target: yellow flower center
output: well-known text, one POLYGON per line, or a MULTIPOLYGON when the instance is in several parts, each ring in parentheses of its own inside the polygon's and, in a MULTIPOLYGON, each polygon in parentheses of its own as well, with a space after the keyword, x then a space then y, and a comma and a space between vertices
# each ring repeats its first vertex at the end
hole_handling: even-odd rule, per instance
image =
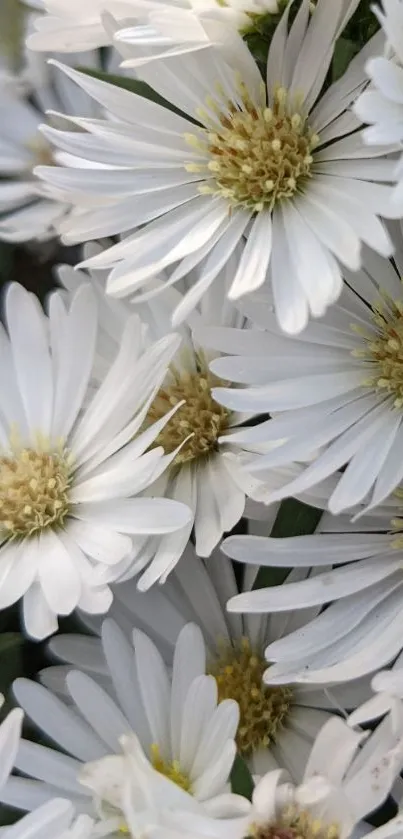
POLYGON ((403 405, 403 300, 393 300, 387 295, 383 293, 383 299, 373 308, 372 319, 376 332, 372 334, 359 326, 354 325, 354 331, 361 335, 365 342, 365 349, 352 351, 354 355, 363 358, 371 364, 372 375, 365 381, 365 385, 393 398, 394 407, 401 409, 403 405))
POLYGON ((268 747, 274 742, 288 714, 293 694, 290 687, 271 687, 263 684, 263 674, 267 667, 267 663, 262 656, 255 654, 248 639, 244 638, 238 645, 226 645, 219 649, 219 655, 210 672, 215 678, 217 683, 219 701, 230 698, 238 702, 240 713, 240 720, 236 739, 239 750, 245 756, 249 756, 260 747, 268 747))
POLYGON ((339 839, 340 835, 340 829, 337 823, 328 824, 319 819, 315 818, 307 810, 301 810, 295 806, 291 806, 284 809, 275 822, 270 822, 266 825, 252 825, 249 833, 247 839, 339 839))
POLYGON ((158 393, 147 416, 147 424, 151 424, 164 416, 173 407, 185 399, 185 404, 180 407, 157 437, 155 445, 162 445, 166 453, 172 452, 191 435, 175 458, 174 464, 180 465, 208 455, 217 448, 218 439, 228 426, 230 412, 212 399, 211 388, 226 384, 209 371, 207 360, 200 353, 196 358, 196 371, 192 373, 172 369, 169 374, 170 380, 158 393))
POLYGON ((0 456, 0 533, 5 538, 19 538, 32 536, 36 532, 51 528, 61 528, 69 511, 69 496, 72 462, 68 452, 50 453, 28 448, 22 448, 14 452, 12 456, 0 456))
POLYGON ((241 85, 240 103, 226 102, 221 112, 213 101, 208 103, 216 113, 215 120, 211 119, 211 130, 206 132, 206 139, 202 141, 194 135, 186 135, 187 141, 204 153, 206 160, 204 166, 197 164, 188 164, 187 170, 203 172, 210 180, 199 188, 202 193, 220 195, 234 207, 245 207, 257 212, 272 209, 277 202, 292 198, 297 192, 301 192, 310 176, 313 161, 312 152, 319 142, 319 137, 310 129, 305 117, 298 108, 295 100, 285 88, 279 87, 275 92, 271 107, 266 106, 266 91, 262 95, 262 105, 256 106, 250 99, 243 85, 241 85))
POLYGON ((159 746, 156 744, 151 744, 151 760, 152 764, 155 769, 184 790, 191 793, 191 783, 187 774, 182 771, 179 762, 176 760, 170 762, 163 760, 160 754, 159 746))

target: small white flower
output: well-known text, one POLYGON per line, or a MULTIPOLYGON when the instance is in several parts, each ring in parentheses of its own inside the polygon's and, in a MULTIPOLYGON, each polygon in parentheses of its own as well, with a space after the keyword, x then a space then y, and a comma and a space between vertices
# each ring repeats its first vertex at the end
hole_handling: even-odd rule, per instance
MULTIPOLYGON (((237 595, 228 602, 229 612, 256 613, 280 613, 290 610, 317 609, 303 627, 268 645, 265 652, 267 660, 276 663, 268 668, 265 678, 269 684, 297 683, 314 685, 344 682, 367 675, 393 661, 401 650, 401 617, 403 605, 403 586, 402 563, 403 539, 402 494, 400 490, 368 515, 363 515, 363 506, 355 508, 356 518, 352 523, 347 515, 334 516, 325 512, 320 522, 320 534, 279 539, 265 537, 233 536, 224 541, 223 548, 227 556, 248 564, 282 568, 293 567, 301 571, 315 570, 315 574, 307 579, 237 595), (331 603, 321 612, 321 607, 331 603)), ((317 489, 316 503, 321 507, 333 481, 329 480, 323 487, 317 489)))
MULTIPOLYGON (((56 236, 56 228, 69 209, 69 204, 54 189, 50 197, 45 185, 32 174, 38 164, 58 165, 58 155, 54 153, 50 143, 39 130, 47 110, 66 112, 73 108, 79 115, 94 116, 95 112, 93 104, 71 82, 60 84, 60 75, 56 79, 54 69, 47 64, 45 57, 28 52, 29 59, 13 83, 2 83, 0 99, 0 240, 19 242, 34 240, 46 241, 56 236)), ((98 64, 96 53, 75 56, 75 62, 92 67, 98 64)))
MULTIPOLYGON (((163 582, 181 556, 193 527, 197 554, 208 557, 226 532, 231 531, 244 513, 246 496, 264 502, 268 493, 280 485, 275 471, 265 484, 248 475, 247 464, 253 457, 249 450, 231 443, 241 423, 251 418, 222 408, 212 397, 213 386, 226 384, 209 372, 209 363, 214 356, 194 336, 192 330, 203 325, 207 328, 214 323, 235 328, 236 340, 242 340, 247 326, 245 319, 225 298, 239 254, 237 250, 220 278, 220 283, 209 289, 180 331, 182 343, 172 361, 164 381, 149 410, 146 420, 147 425, 160 420, 177 404, 184 401, 162 430, 154 445, 161 445, 167 455, 180 447, 169 468, 155 485, 149 486, 147 493, 175 499, 189 505, 193 513, 186 528, 161 539, 157 550, 150 555, 150 545, 144 545, 144 556, 139 555, 135 564, 130 564, 129 573, 142 570, 148 565, 139 582, 139 587, 144 590, 159 579, 163 582)), ((116 353, 126 321, 133 314, 136 298, 127 302, 113 299, 105 295, 103 278, 76 271, 66 265, 59 268, 59 279, 70 291, 89 280, 98 297, 103 328, 98 347, 98 356, 109 361, 116 353)), ((164 294, 138 304, 136 308, 147 327, 148 341, 170 333, 173 311, 189 308, 189 297, 169 288, 164 294)), ((156 292, 163 284, 163 278, 154 282, 156 292)), ((94 252, 93 248, 86 248, 87 253, 94 252)))
MULTIPOLYGON (((380 729, 366 740, 366 734, 353 732, 343 720, 334 719, 325 724, 314 743, 301 786, 293 787, 282 773, 268 773, 254 789, 251 818, 254 828, 252 835, 259 837, 278 835, 295 835, 294 831, 307 839, 331 837, 347 839, 362 820, 386 799, 403 762, 402 730, 402 711, 400 707, 400 723, 398 733, 394 732, 391 718, 386 718, 380 729)), ((393 827, 393 821, 389 822, 391 835, 400 834, 402 827, 402 818, 398 816, 393 827)))
POLYGON ((121 746, 122 738, 135 733, 149 762, 161 774, 201 802, 211 802, 228 791, 228 779, 236 753, 235 736, 239 715, 237 703, 231 700, 218 702, 215 679, 205 674, 205 648, 200 630, 193 624, 185 625, 176 641, 171 676, 155 644, 142 631, 134 629, 132 645, 112 620, 105 620, 102 629, 102 653, 88 665, 92 678, 78 670, 71 670, 65 679, 69 702, 64 703, 44 687, 24 679, 14 682, 15 695, 30 717, 50 739, 65 751, 67 755, 35 743, 22 741, 15 764, 19 771, 38 781, 34 785, 21 777, 12 777, 0 793, 2 800, 28 810, 51 793, 70 797, 79 810, 105 818, 113 814, 122 819, 122 807, 126 776, 125 762, 121 746), (107 673, 107 680, 97 676, 101 662, 107 673), (113 699, 102 685, 112 687, 113 699))
POLYGON ((47 199, 46 192, 32 174, 34 168, 40 162, 53 162, 52 149, 37 129, 43 120, 43 114, 39 112, 28 102, 21 100, 20 96, 13 97, 9 95, 3 95, 0 100, 0 171, 2 179, 0 183, 0 208, 2 215, 0 223, 0 239, 12 242, 35 240, 44 241, 54 237, 57 224, 68 209, 68 204, 62 199, 58 202, 54 196, 47 199))
MULTIPOLYGON (((171 6, 159 0, 89 0, 84 4, 74 0, 44 0, 43 6, 46 13, 35 20, 35 31, 28 40, 29 48, 37 50, 49 50, 69 53, 112 44, 113 38, 110 28, 105 22, 105 13, 110 13, 120 29, 125 26, 138 24, 139 17, 143 22, 143 26, 137 28, 137 38, 152 46, 156 45, 159 49, 165 45, 160 36, 151 31, 146 21, 153 22, 155 13, 157 20, 166 18, 171 26, 176 24, 176 14, 171 15, 171 6)), ((216 19, 231 27, 241 27, 251 23, 251 16, 276 13, 285 4, 280 0, 231 0, 223 3, 218 0, 179 0, 175 5, 175 10, 179 16, 182 35, 184 26, 187 26, 186 39, 193 41, 196 31, 198 41, 196 45, 192 42, 192 48, 199 48, 201 42, 206 40, 207 34, 198 19, 202 22, 205 17, 211 26, 216 19)), ((171 38, 169 38, 166 46, 170 46, 171 38)))
POLYGON ((265 40, 269 39, 270 32, 274 31, 280 13, 287 4, 287 0, 232 0, 222 3, 217 0, 189 0, 181 6, 162 3, 156 3, 152 1, 143 7, 145 14, 142 23, 122 29, 118 25, 113 42, 125 57, 121 67, 136 68, 148 62, 179 55, 207 48, 212 44, 226 51, 237 48, 237 39, 233 43, 232 34, 239 32, 243 37, 266 29, 265 40))
POLYGON ((261 286, 267 278, 272 284, 277 319, 285 332, 298 333, 306 326, 310 314, 320 317, 339 296, 343 287, 341 263, 356 271, 361 265, 361 242, 365 242, 381 254, 390 256, 392 244, 377 215, 387 212, 395 161, 377 158, 381 153, 364 145, 357 130, 361 125, 349 109, 365 82, 364 65, 371 43, 352 61, 345 75, 320 96, 332 57, 334 44, 355 6, 357 0, 323 0, 309 18, 309 0, 304 0, 287 36, 288 6, 275 32, 269 50, 266 83, 243 40, 237 36, 237 48, 227 59, 218 48, 209 47, 208 60, 204 51, 152 63, 139 69, 139 75, 183 115, 127 91, 62 66, 63 71, 107 110, 110 118, 100 122, 72 120, 87 132, 44 129, 45 136, 68 155, 65 167, 37 167, 37 174, 76 208, 58 227, 65 244, 111 234, 127 234, 123 240, 90 261, 94 268, 112 267, 106 290, 116 296, 124 296, 146 285, 160 270, 172 267, 171 283, 199 265, 200 286, 206 291, 240 242, 244 247, 228 294, 234 300, 261 286), (72 155, 82 159, 77 170, 72 155))
MULTIPOLYGON (((170 812, 167 823, 175 830, 175 835, 184 839, 191 836, 240 839, 251 837, 255 839, 291 839, 296 836, 306 839, 343 839, 367 833, 371 828, 362 820, 385 801, 401 768, 403 761, 402 732, 402 711, 400 707, 399 729, 395 731, 388 716, 375 733, 366 739, 366 733, 356 733, 342 720, 334 719, 325 724, 314 743, 302 782, 298 787, 290 783, 286 772, 280 769, 267 773, 256 786, 253 793, 251 809, 226 825, 218 820, 181 812, 170 812)), ((381 827, 371 832, 373 839, 402 836, 403 816, 399 814, 381 827)), ((148 839, 163 839, 163 828, 157 826, 147 832, 148 839)))
MULTIPOLYGON (((217 551, 205 564, 196 555, 192 546, 188 545, 181 560, 163 587, 156 587, 145 593, 138 593, 134 580, 114 587, 115 598, 111 608, 111 614, 127 638, 129 626, 139 622, 155 639, 161 653, 171 656, 178 633, 190 616, 201 627, 207 651, 207 670, 217 681, 219 698, 237 700, 241 712, 236 738, 238 748, 254 776, 260 776, 270 769, 277 767, 285 768, 296 782, 300 782, 316 735, 326 720, 339 708, 351 709, 370 695, 369 680, 358 681, 325 691, 322 685, 297 686, 292 680, 277 687, 266 686, 261 680, 267 665, 263 656, 266 645, 278 641, 286 634, 304 628, 308 616, 297 610, 280 615, 253 617, 227 614, 226 605, 238 590, 232 563, 217 551)), ((41 672, 41 680, 52 689, 66 694, 64 686, 66 676, 72 667, 84 668, 90 675, 96 663, 101 666, 97 679, 109 679, 107 667, 102 663, 101 642, 93 637, 63 635, 51 640, 51 650, 62 662, 41 672)), ((256 568, 246 570, 244 590, 249 591, 256 578, 256 568)), ((308 572, 299 568, 288 577, 288 583, 304 579, 308 572)), ((96 630, 96 625, 85 617, 86 625, 96 630)), ((320 608, 311 610, 312 617, 320 608)))
MULTIPOLYGON (((382 0, 382 7, 376 5, 372 7, 382 27, 386 40, 387 47, 383 54, 370 59, 366 67, 367 73, 373 84, 360 96, 353 109, 359 118, 371 126, 363 131, 364 141, 370 145, 386 146, 392 144, 401 149, 403 141, 403 4, 401 0, 382 0)), ((400 182, 393 194, 393 201, 401 210, 403 198, 403 163, 401 160, 396 169, 396 179, 400 182)))
POLYGON ((143 753, 137 737, 132 734, 121 737, 122 756, 118 758, 109 758, 95 762, 91 768, 94 782, 108 786, 108 774, 111 781, 107 761, 115 760, 115 765, 109 765, 113 775, 117 771, 119 775, 120 788, 113 791, 109 818, 101 819, 95 826, 96 835, 105 835, 111 832, 116 836, 116 832, 128 834, 134 839, 146 839, 155 829, 164 831, 165 835, 177 820, 189 817, 196 818, 205 824, 210 824, 212 815, 217 822, 230 829, 233 820, 239 825, 239 820, 251 812, 251 804, 246 798, 228 793, 203 802, 198 801, 195 797, 159 772, 154 769, 143 753))
POLYGON ((77 605, 89 612, 106 612, 113 597, 102 576, 129 555, 135 556, 150 535, 171 532, 185 525, 189 517, 188 507, 160 498, 135 498, 167 467, 173 455, 165 457, 161 448, 147 451, 164 424, 164 420, 139 434, 150 404, 166 374, 166 370, 178 346, 178 336, 171 335, 151 346, 142 356, 138 317, 127 321, 118 352, 98 386, 91 381, 97 333, 96 298, 88 287, 78 290, 67 310, 57 293, 50 301, 49 319, 45 317, 36 299, 18 285, 11 285, 5 296, 7 332, 2 328, 0 335, 0 546, 0 608, 5 608, 22 597, 26 631, 38 639, 56 630, 58 614, 69 614, 77 605))
POLYGON ((43 0, 43 5, 44 14, 38 16, 35 22, 35 30, 28 40, 28 45, 30 49, 71 53, 88 50, 109 45, 112 39, 105 29, 102 20, 104 12, 108 12, 124 25, 134 21, 142 5, 136 0, 86 0, 85 4, 77 0, 43 0))
MULTIPOLYGON (((81 115, 94 116, 93 104, 80 92, 70 83, 60 85, 60 76, 56 79, 54 69, 47 64, 46 57, 33 52, 26 47, 26 38, 38 20, 43 18, 41 0, 2 0, 0 7, 0 99, 0 239, 16 242, 35 240, 45 241, 56 236, 55 227, 69 208, 63 199, 59 200, 54 191, 51 199, 46 194, 46 190, 33 175, 33 169, 40 163, 56 164, 56 158, 49 144, 38 130, 48 109, 66 112, 72 107, 81 115)), ((95 53, 74 55, 74 63, 93 67, 98 65, 100 59, 95 53)))
POLYGON ((299 460, 310 463, 278 491, 268 494, 267 501, 304 494, 335 473, 338 479, 331 484, 328 496, 323 495, 324 504, 334 515, 364 501, 370 509, 381 503, 403 480, 403 465, 401 450, 403 435, 403 288, 401 280, 403 265, 403 242, 401 224, 392 228, 396 254, 393 263, 383 259, 366 249, 363 269, 355 273, 345 271, 346 286, 339 303, 318 323, 311 322, 302 334, 293 339, 280 335, 268 298, 259 293, 242 302, 242 309, 258 329, 250 330, 238 354, 230 335, 219 329, 210 330, 205 338, 215 350, 225 352, 227 347, 235 355, 214 361, 211 368, 215 375, 244 387, 219 388, 212 393, 220 404, 231 410, 268 413, 274 418, 258 426, 238 432, 234 441, 245 446, 264 444, 272 448, 248 465, 248 472, 264 481, 271 470, 299 460), (342 474, 338 470, 347 465, 342 474))

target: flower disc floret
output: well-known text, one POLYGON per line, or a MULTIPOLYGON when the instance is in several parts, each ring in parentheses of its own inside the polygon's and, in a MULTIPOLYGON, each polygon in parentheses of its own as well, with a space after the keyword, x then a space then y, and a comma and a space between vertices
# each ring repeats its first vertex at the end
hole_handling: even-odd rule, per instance
POLYGON ((271 108, 263 104, 258 107, 252 102, 246 91, 242 89, 242 106, 229 102, 224 112, 218 114, 211 131, 207 132, 204 150, 207 158, 206 169, 211 182, 201 187, 201 191, 220 195, 230 202, 231 206, 249 208, 256 212, 273 208, 278 202, 289 199, 302 190, 310 177, 313 160, 312 153, 320 138, 311 130, 305 118, 298 109, 296 103, 285 88, 279 87, 275 92, 271 108))
POLYGON ((162 758, 159 746, 155 742, 151 746, 151 760, 152 764, 155 769, 177 785, 186 791, 191 793, 191 783, 190 779, 186 773, 182 771, 181 766, 178 760, 167 761, 162 758))
POLYGON ((219 655, 210 672, 216 678, 219 700, 232 699, 238 702, 240 713, 240 720, 236 739, 240 751, 244 756, 249 756, 260 747, 269 747, 274 741, 287 717, 292 699, 292 690, 288 687, 269 687, 263 683, 263 674, 267 668, 267 663, 264 658, 252 651, 250 641, 244 637, 238 645, 226 645, 219 650, 219 655))
POLYGON ((250 833, 247 839, 282 839, 339 839, 340 833, 339 827, 336 823, 328 824, 315 817, 307 810, 301 810, 295 806, 288 806, 280 813, 275 822, 270 822, 266 825, 257 825, 250 833))
POLYGON ((179 371, 172 367, 169 384, 160 390, 148 414, 147 422, 151 423, 157 421, 176 405, 184 400, 184 404, 180 407, 158 436, 154 444, 163 446, 166 453, 170 453, 183 443, 184 444, 174 460, 176 466, 207 456, 217 448, 218 439, 227 427, 230 413, 227 409, 215 402, 212 396, 212 388, 225 383, 209 371, 207 360, 200 353, 196 358, 196 371, 192 373, 185 370, 179 371))
MULTIPOLYGON (((403 408, 403 302, 399 300, 393 300, 385 294, 382 299, 373 309, 373 313, 371 319, 376 331, 376 334, 362 331, 366 346, 362 352, 358 351, 357 355, 363 355, 375 368, 375 373, 368 381, 368 385, 392 397, 394 406, 399 409, 403 408)), ((355 327, 356 331, 360 333, 361 327, 355 327)))
POLYGON ((71 461, 67 452, 51 453, 29 448, 23 448, 10 455, 0 456, 0 530, 4 538, 21 538, 31 536, 35 533, 51 528, 58 528, 62 527, 70 509, 69 496, 71 477, 71 461))

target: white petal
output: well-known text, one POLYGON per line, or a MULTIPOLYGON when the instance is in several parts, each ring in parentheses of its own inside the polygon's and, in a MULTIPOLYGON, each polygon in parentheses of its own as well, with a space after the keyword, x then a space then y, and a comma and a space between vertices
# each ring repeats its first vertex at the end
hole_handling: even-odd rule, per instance
POLYGON ((28 423, 31 433, 31 440, 35 442, 35 434, 39 432, 47 436, 50 431, 51 416, 53 397, 52 367, 48 347, 45 322, 45 318, 40 309, 38 301, 19 285, 13 284, 8 290, 6 297, 6 315, 17 379, 28 423))
POLYGON ((41 535, 38 547, 41 555, 38 564, 38 570, 39 580, 49 607, 57 614, 69 614, 77 606, 81 591, 81 582, 77 571, 62 541, 55 532, 49 530, 41 535))
POLYGON ((22 710, 18 709, 13 709, 0 726, 0 753, 1 757, 0 780, 0 788, 4 785, 13 767, 18 749, 21 735, 23 716, 22 710))
POLYGON ((104 756, 105 748, 102 743, 83 719, 66 706, 49 691, 37 684, 26 679, 17 679, 13 685, 13 690, 18 702, 25 710, 29 718, 53 740, 69 753, 78 759, 84 761, 96 760, 104 756))

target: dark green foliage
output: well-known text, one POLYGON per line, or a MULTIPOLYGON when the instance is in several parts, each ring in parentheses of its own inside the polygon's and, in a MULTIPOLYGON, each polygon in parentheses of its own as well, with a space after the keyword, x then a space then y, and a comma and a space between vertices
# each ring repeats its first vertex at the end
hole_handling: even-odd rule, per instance
POLYGON ((243 796, 249 800, 251 800, 254 787, 253 779, 246 763, 242 757, 238 754, 235 759, 231 773, 231 788, 232 792, 243 796))
MULTIPOLYGON (((274 538, 281 538, 312 534, 318 525, 323 511, 308 505, 295 499, 291 498, 282 502, 275 521, 270 535, 274 538)), ((253 588, 258 589, 281 584, 287 576, 291 569, 261 567, 259 571, 253 588)))

